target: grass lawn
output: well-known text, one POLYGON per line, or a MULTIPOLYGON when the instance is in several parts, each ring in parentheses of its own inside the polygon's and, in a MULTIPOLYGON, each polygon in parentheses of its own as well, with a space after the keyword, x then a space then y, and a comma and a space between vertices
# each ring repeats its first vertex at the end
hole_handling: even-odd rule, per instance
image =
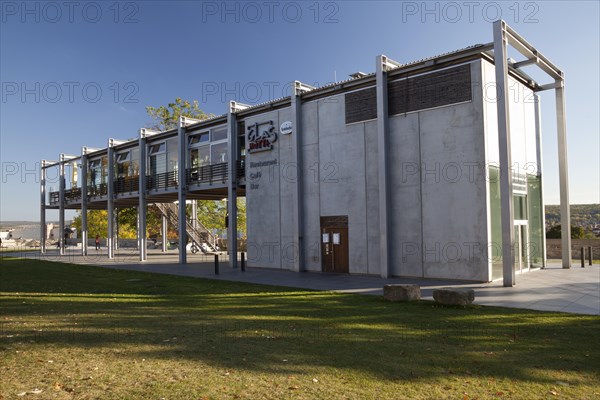
POLYGON ((296 289, 105 269, 94 267, 4 257, 0 265, 0 398, 73 399, 385 399, 585 399, 600 398, 600 317, 477 306, 463 308, 441 307, 429 302, 406 304, 384 302, 381 297, 308 291, 296 289))

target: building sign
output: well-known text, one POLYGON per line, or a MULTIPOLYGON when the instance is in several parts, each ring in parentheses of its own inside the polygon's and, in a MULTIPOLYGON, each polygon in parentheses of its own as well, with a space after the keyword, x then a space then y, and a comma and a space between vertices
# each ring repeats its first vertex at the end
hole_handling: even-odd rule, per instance
POLYGON ((284 135, 288 135, 292 133, 292 122, 290 121, 284 121, 280 126, 280 133, 284 135))
POLYGON ((272 149, 272 145, 277 139, 277 133, 273 122, 272 120, 266 122, 253 124, 247 127, 247 132, 248 152, 253 153, 270 150, 272 149))

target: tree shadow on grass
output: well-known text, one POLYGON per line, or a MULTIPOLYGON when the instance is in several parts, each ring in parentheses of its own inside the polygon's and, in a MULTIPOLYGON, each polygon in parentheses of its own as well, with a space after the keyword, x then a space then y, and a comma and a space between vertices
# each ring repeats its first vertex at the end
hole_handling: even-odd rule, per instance
POLYGON ((518 381, 549 382, 542 370, 561 370, 598 375, 600 345, 589 337, 600 329, 599 318, 488 307, 443 307, 427 302, 405 304, 384 302, 380 297, 305 291, 295 289, 149 274, 56 264, 50 267, 31 264, 0 268, 2 278, 9 277, 0 287, 3 319, 0 325, 0 346, 9 346, 17 342, 30 343, 31 347, 51 345, 58 349, 124 349, 123 353, 115 353, 115 357, 164 360, 199 360, 219 368, 279 374, 294 374, 316 367, 327 367, 363 374, 388 381, 429 379, 444 376, 505 378, 518 381))

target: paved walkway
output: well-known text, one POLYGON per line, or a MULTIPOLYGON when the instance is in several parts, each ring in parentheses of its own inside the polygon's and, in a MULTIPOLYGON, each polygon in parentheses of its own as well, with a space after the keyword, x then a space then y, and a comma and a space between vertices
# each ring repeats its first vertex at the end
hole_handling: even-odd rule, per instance
MULTIPOLYGON (((114 260, 108 260, 105 255, 90 249, 90 255, 85 258, 74 252, 61 256, 56 255, 55 251, 45 255, 43 259, 81 264, 96 265, 102 267, 234 281, 294 287, 307 289, 378 295, 382 295, 383 284, 398 283, 420 284, 423 298, 432 300, 433 289, 450 286, 475 289, 475 304, 549 311, 557 311, 582 314, 600 315, 600 264, 584 267, 574 266, 570 269, 562 269, 560 265, 552 264, 545 269, 517 275, 515 287, 509 288, 502 287, 502 281, 484 283, 423 279, 397 278, 384 279, 377 277, 313 272, 297 273, 291 271, 254 268, 247 268, 245 272, 229 268, 226 255, 220 257, 220 275, 215 275, 214 256, 188 255, 188 265, 179 265, 177 251, 165 253, 150 251, 148 261, 144 263, 139 262, 135 253, 119 253, 114 260)), ((40 253, 23 253, 23 257, 40 258, 40 253)))

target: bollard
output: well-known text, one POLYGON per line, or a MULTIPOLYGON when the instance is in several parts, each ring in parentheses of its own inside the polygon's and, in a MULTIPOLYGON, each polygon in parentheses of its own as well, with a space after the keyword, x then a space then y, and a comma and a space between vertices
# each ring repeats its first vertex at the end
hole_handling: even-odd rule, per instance
POLYGON ((593 262, 592 250, 593 250, 591 246, 588 247, 589 265, 592 266, 593 262))
POLYGON ((243 252, 241 252, 241 271, 244 272, 245 270, 245 253, 243 252))
POLYGON ((218 254, 214 254, 215 271, 215 275, 219 275, 219 258, 218 254))
POLYGON ((585 248, 583 247, 581 247, 581 267, 584 268, 585 268, 585 248))

